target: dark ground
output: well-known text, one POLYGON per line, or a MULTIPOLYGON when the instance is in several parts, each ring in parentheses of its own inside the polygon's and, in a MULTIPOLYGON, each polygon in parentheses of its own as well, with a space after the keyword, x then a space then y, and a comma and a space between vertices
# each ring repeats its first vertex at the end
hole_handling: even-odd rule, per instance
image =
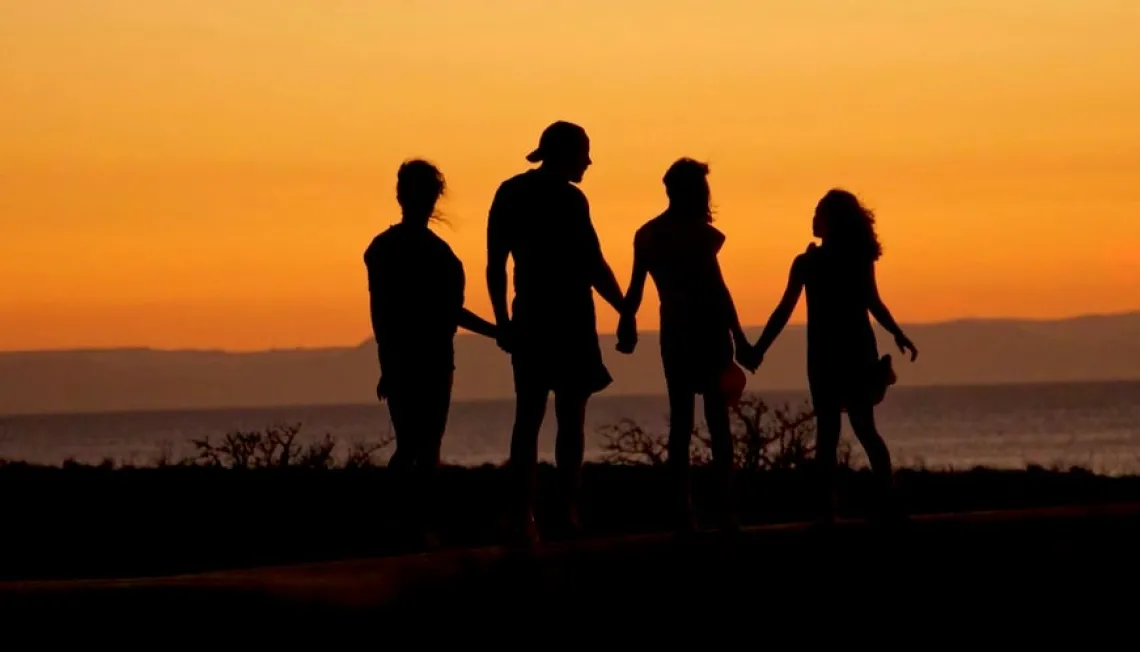
MULTIPOLYGON (((606 625, 624 630, 773 627, 790 618, 820 623, 859 613, 913 613, 926 619, 970 612, 1008 619, 1012 608, 1079 609, 1120 592, 1115 607, 1138 607, 1132 588, 1140 562, 1140 478, 1104 478, 1083 472, 901 472, 898 482, 914 521, 900 528, 876 527, 856 518, 828 529, 793 522, 807 518, 802 475, 766 473, 740 478, 742 513, 752 526, 737 536, 709 533, 687 542, 663 533, 668 496, 660 470, 646 467, 590 467, 586 478, 588 538, 577 542, 551 542, 531 551, 497 547, 501 478, 498 469, 449 469, 445 478, 448 551, 402 555, 390 538, 386 471, 231 471, 188 468, 142 469, 48 469, 11 466, 0 469, 0 490, 7 500, 0 565, 0 611, 10 624, 41 615, 96 618, 105 623, 228 623, 240 629, 275 623, 316 627, 319 623, 387 628, 468 619, 509 629, 513 617, 530 624, 557 621, 579 633, 606 625)), ((845 513, 860 516, 866 478, 856 473, 847 480, 845 513)))

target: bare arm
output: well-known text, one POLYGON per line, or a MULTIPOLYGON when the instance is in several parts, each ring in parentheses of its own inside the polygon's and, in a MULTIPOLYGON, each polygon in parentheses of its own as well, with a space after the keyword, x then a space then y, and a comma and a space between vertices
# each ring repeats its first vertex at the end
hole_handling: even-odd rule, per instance
POLYGON ((498 332, 496 326, 465 308, 460 312, 458 326, 474 333, 493 339, 497 337, 498 332))
POLYGON ((588 226, 588 233, 590 252, 592 263, 590 272, 592 285, 602 298, 616 311, 622 313, 625 301, 620 286, 612 269, 606 260, 601 248, 600 242, 590 216, 589 205, 583 194, 581 199, 588 226))
POLYGON ((735 343, 738 348, 740 348, 747 344, 747 337, 743 330, 730 290, 728 288, 718 261, 714 260, 715 274, 718 284, 717 291, 720 293, 723 304, 723 309, 729 321, 735 343))
POLYGON ((767 351, 786 325, 800 298, 803 287, 803 281, 801 269, 801 259, 797 258, 791 268, 786 289, 780 302, 771 315, 756 345, 757 352, 762 355, 767 351))
POLYGON ((500 340, 500 345, 504 344, 501 337, 510 321, 510 317, 507 306, 507 259, 509 255, 509 242, 505 229, 509 227, 505 222, 507 218, 506 212, 509 208, 504 197, 504 192, 501 186, 492 203, 488 218, 487 237, 487 249, 488 259, 486 273, 489 294, 500 340))
POLYGON ((623 317, 627 316, 631 317, 636 316, 643 299, 644 289, 647 279, 648 271, 635 243, 633 264, 629 286, 624 299, 624 304, 621 311, 623 317))
POLYGON ((909 350, 911 354, 912 361, 917 358, 918 352, 914 345, 904 333, 881 298, 877 285, 877 280, 873 264, 869 270, 870 278, 870 297, 869 310, 871 314, 895 339, 896 343, 904 354, 909 350))

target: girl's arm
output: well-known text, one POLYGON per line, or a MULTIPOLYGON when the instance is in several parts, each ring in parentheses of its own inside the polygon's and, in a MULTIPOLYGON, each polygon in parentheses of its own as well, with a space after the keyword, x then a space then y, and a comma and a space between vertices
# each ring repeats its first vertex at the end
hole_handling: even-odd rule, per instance
POLYGON ((800 298, 804 281, 802 272, 803 258, 798 256, 791 266, 787 286, 780 302, 771 315, 755 347, 757 357, 762 357, 767 351, 786 325, 800 298))
POLYGON ((723 303, 723 308, 729 321, 735 343, 738 348, 742 348, 748 345, 748 341, 747 336, 744 332, 730 291, 728 288, 721 269, 718 260, 714 262, 714 272, 718 285, 717 291, 720 293, 723 303))
POLYGON ((898 347, 905 354, 909 349, 912 362, 917 358, 918 352, 914 345, 904 333, 901 328, 896 322, 882 299, 878 291, 874 265, 869 269, 870 279, 870 297, 869 310, 872 315, 890 334, 894 336, 898 347))
POLYGON ((497 337, 497 329, 495 325, 480 317, 466 308, 462 308, 458 321, 458 326, 479 335, 493 339, 497 337))
POLYGON ((633 267, 629 286, 623 301, 617 335, 618 339, 617 350, 623 353, 632 353, 637 343, 636 315, 643 299, 644 288, 648 272, 635 241, 633 267))

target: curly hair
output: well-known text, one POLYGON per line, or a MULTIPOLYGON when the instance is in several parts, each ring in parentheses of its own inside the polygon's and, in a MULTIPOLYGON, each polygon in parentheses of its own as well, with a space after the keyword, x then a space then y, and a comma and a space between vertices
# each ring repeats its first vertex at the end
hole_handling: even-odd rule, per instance
POLYGON ((664 174, 663 179, 672 212, 699 217, 709 224, 713 221, 713 211, 711 205, 711 192, 707 179, 709 168, 707 164, 687 157, 683 157, 675 161, 664 174))
POLYGON ((826 193, 816 206, 817 214, 825 221, 827 232, 827 239, 833 241, 839 249, 859 257, 865 257, 872 261, 876 261, 882 256, 882 248, 875 229, 875 217, 873 211, 867 207, 852 193, 846 190, 835 188, 826 193))
POLYGON ((413 159, 404 162, 400 167, 397 174, 397 199, 402 208, 406 219, 427 221, 433 219, 438 219, 436 204, 446 191, 446 181, 443 174, 434 164, 422 159, 413 159))

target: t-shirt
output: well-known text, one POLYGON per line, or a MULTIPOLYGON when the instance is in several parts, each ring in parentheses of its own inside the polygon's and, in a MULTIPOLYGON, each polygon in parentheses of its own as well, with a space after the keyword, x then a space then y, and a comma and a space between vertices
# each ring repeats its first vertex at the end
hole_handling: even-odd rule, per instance
POLYGON ((673 328, 723 330, 730 329, 729 319, 725 311, 716 258, 725 241, 725 236, 717 229, 706 222, 664 214, 649 221, 637 231, 634 242, 635 256, 645 265, 657 288, 660 301, 661 329, 665 330, 673 328))
POLYGON ((367 270, 373 324, 382 371, 398 373, 409 369, 454 368, 454 337, 464 303, 465 277, 462 263, 447 244, 427 227, 398 224, 389 228, 373 240, 363 256, 367 270))
POLYGON ((549 334, 567 329, 597 331, 594 322, 593 283, 603 259, 599 241, 591 219, 588 201, 580 189, 539 169, 534 169, 512 177, 500 185, 490 209, 487 234, 489 251, 504 250, 514 259, 514 293, 512 324, 523 331, 542 330, 549 334))

